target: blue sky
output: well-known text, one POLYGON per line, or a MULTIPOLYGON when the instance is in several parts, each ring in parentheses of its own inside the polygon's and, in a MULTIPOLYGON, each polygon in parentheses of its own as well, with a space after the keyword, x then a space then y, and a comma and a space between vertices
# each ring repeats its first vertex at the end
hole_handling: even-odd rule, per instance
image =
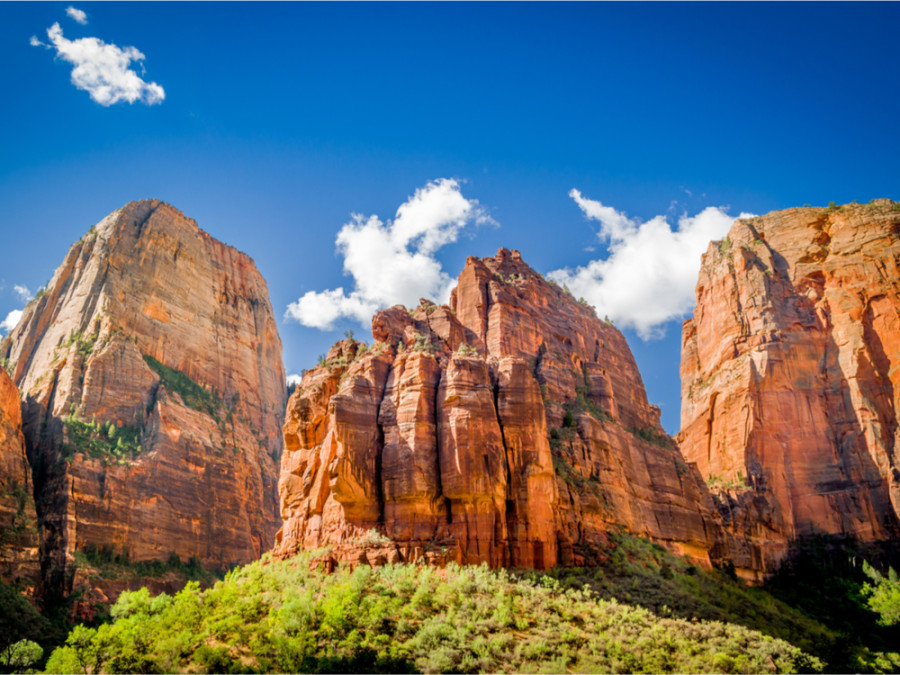
MULTIPOLYGON (((651 260, 670 244, 659 228, 659 215, 699 236, 720 226, 695 218, 711 206, 730 216, 809 204, 899 197, 900 169, 898 3, 439 4, 147 3, 0 3, 0 80, 5 102, 0 108, 0 320, 23 304, 15 285, 34 290, 46 282, 72 242, 109 212, 134 199, 154 197, 170 202, 218 238, 252 255, 267 281, 277 316, 305 294, 354 288, 334 241, 353 213, 379 217, 384 235, 401 204, 445 178, 446 197, 471 206, 455 226, 435 215, 434 228, 448 241, 425 256, 455 278, 468 255, 490 256, 501 246, 520 249, 526 261, 543 274, 605 260, 621 247, 619 282, 595 289, 596 274, 578 282, 623 314, 646 303, 612 295, 649 284, 634 260, 651 260), (133 45, 145 58, 128 62, 136 75, 164 90, 164 99, 147 106, 148 90, 132 90, 145 99, 104 105, 72 82, 73 65, 50 42, 54 22, 67 42, 93 37, 122 50, 133 45), (66 13, 70 6, 85 12, 84 25, 66 13), (616 222, 626 229, 617 241, 616 222)), ((667 431, 679 429, 680 318, 642 329, 625 328, 652 401, 661 405, 667 431)), ((345 329, 366 332, 353 318, 339 318, 329 332, 284 319, 280 325, 288 373, 309 367, 345 329)))

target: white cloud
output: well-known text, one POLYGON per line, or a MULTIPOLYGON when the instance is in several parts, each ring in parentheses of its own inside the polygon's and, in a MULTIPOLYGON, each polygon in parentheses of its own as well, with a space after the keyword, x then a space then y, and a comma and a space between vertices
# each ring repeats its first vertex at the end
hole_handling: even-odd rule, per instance
POLYGON ((31 292, 27 287, 23 285, 15 284, 13 289, 15 294, 20 298, 22 302, 28 302, 33 298, 33 294, 31 292))
POLYGON ((34 47, 40 46, 42 47, 49 48, 49 46, 39 40, 34 34, 29 40, 29 44, 34 47))
POLYGON ((702 256, 710 241, 724 238, 734 220, 723 208, 709 207, 694 216, 683 215, 679 218, 677 228, 673 229, 663 214, 641 223, 600 202, 586 198, 576 189, 569 193, 588 218, 599 221, 601 226, 597 238, 608 243, 609 257, 592 261, 585 266, 573 270, 568 268, 551 272, 547 277, 567 286, 576 297, 582 296, 595 307, 599 316, 608 316, 620 327, 633 327, 644 340, 664 335, 666 322, 684 317, 695 304, 695 290, 702 256))
POLYGON ((288 374, 286 377, 286 383, 288 387, 297 386, 301 383, 302 379, 302 375, 296 374, 288 374))
POLYGON ((426 297, 442 302, 447 301, 454 282, 443 270, 433 254, 444 245, 454 242, 467 225, 493 222, 475 200, 468 200, 462 196, 458 180, 440 178, 419 189, 397 210, 394 220, 384 223, 376 216, 352 215, 352 220, 343 226, 336 238, 337 249, 344 259, 344 272, 353 278, 354 288, 349 294, 342 288, 320 292, 310 291, 288 306, 285 317, 293 319, 304 325, 325 330, 331 328, 338 319, 346 316, 366 326, 376 310, 396 304, 417 305, 419 298, 426 297))
POLYGON ((16 327, 23 314, 23 310, 12 310, 7 315, 5 319, 0 323, 0 330, 7 334, 16 327))
POLYGON ((72 19, 78 23, 85 26, 88 22, 86 13, 83 11, 75 8, 71 6, 66 8, 66 14, 72 19))
MULTIPOLYGON (((124 101, 129 103, 140 102, 150 105, 163 102, 165 96, 164 88, 154 82, 146 82, 130 67, 133 62, 138 65, 146 56, 134 47, 120 48, 113 44, 108 44, 97 38, 91 37, 69 40, 65 38, 59 24, 55 23, 46 31, 52 45, 56 49, 57 55, 74 66, 71 76, 72 83, 79 89, 87 91, 95 102, 107 106, 124 101)), ((46 46, 33 36, 31 42, 32 46, 46 46)))

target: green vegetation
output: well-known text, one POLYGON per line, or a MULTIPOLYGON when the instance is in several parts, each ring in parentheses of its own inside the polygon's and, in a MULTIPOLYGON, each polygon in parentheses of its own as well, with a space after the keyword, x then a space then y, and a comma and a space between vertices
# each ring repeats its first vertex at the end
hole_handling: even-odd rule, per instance
POLYGON ((553 452, 552 459, 555 474, 561 478, 565 483, 579 491, 583 491, 587 488, 591 487, 595 488, 599 486, 599 481, 594 475, 590 475, 586 478, 569 462, 567 453, 558 448, 551 448, 557 452, 553 452))
POLYGON ((108 421, 102 425, 95 420, 87 423, 77 417, 72 411, 63 421, 64 437, 62 448, 62 455, 68 458, 79 452, 94 458, 113 459, 124 462, 138 454, 142 451, 140 427, 120 426, 108 421))
POLYGON ((465 344, 461 344, 457 352, 461 355, 465 355, 478 356, 479 354, 477 348, 465 344))
POLYGON ((674 447, 674 442, 670 436, 651 427, 627 427, 626 430, 634 436, 659 447, 674 447))
POLYGON ((43 650, 41 646, 35 642, 27 639, 23 639, 10 645, 0 653, 0 668, 4 672, 26 673, 35 671, 29 669, 34 665, 43 657, 43 650))
MULTIPOLYGON (((603 547, 591 551, 596 567, 514 572, 452 565, 445 569, 411 565, 341 567, 331 575, 315 567, 313 551, 285 561, 264 560, 236 569, 207 591, 192 581, 178 594, 152 597, 146 589, 124 593, 110 611, 111 624, 76 627, 47 663, 47 672, 818 672, 896 672, 900 666, 896 617, 897 573, 880 573, 861 556, 879 553, 825 537, 797 543, 782 570, 763 588, 748 588, 725 569, 705 571, 650 541, 613 530, 603 547)), ((120 565, 124 559, 108 550, 77 553, 99 565, 120 565)), ((23 634, 17 625, 1 649, 26 638, 37 642, 50 654, 46 640, 23 634)), ((384 535, 372 529, 360 539, 371 546, 387 542, 384 535)), ((178 567, 174 557, 165 568, 178 567)))
POLYGON ((589 373, 586 367, 582 368, 582 379, 580 384, 576 385, 576 397, 566 406, 567 412, 571 411, 575 415, 583 413, 587 413, 600 421, 604 421, 608 422, 613 420, 612 416, 590 398, 591 386, 591 381, 589 373))
POLYGON ((183 563, 176 553, 172 552, 167 560, 132 561, 128 552, 116 552, 111 547, 89 544, 84 549, 75 552, 75 560, 78 567, 91 567, 104 579, 113 579, 132 576, 141 577, 160 577, 173 572, 187 580, 194 580, 209 584, 224 575, 225 569, 215 570, 207 569, 195 555, 183 563))
POLYGON ((729 237, 726 236, 719 244, 719 250, 721 254, 726 255, 730 250, 732 246, 732 243, 729 237))
POLYGON ((13 376, 14 364, 12 364, 8 358, 0 358, 0 365, 7 373, 11 377, 13 376))
POLYGON ((728 479, 712 474, 705 481, 707 486, 711 488, 717 488, 727 490, 748 490, 752 488, 747 482, 743 474, 739 472, 736 479, 728 479))
POLYGON ((54 631, 54 627, 48 619, 44 618, 17 588, 0 582, 0 672, 22 672, 41 659, 44 650, 49 648, 65 639, 65 632, 54 631))
POLYGON ((26 486, 15 480, 2 487, 6 497, 13 497, 16 502, 16 511, 9 523, 0 527, 0 545, 6 545, 15 543, 27 532, 36 527, 36 523, 28 518, 26 511, 26 507, 30 498, 26 486))
POLYGON ((429 354, 435 354, 435 349, 434 345, 429 337, 421 333, 417 332, 415 335, 414 343, 412 347, 412 351, 420 351, 429 354))
POLYGON ((205 592, 193 581, 177 594, 152 597, 146 589, 123 594, 111 610, 113 622, 95 628, 77 627, 47 661, 47 672, 540 672, 779 672, 822 669, 821 662, 789 644, 744 627, 720 622, 675 618, 603 598, 590 587, 572 585, 569 579, 537 574, 518 575, 476 567, 449 566, 443 570, 414 565, 360 566, 352 571, 343 567, 331 575, 311 568, 308 553, 287 561, 263 560, 238 569, 205 592))
POLYGON ((94 349, 98 337, 97 333, 87 336, 84 335, 83 331, 73 331, 61 345, 63 347, 69 347, 76 344, 78 353, 85 359, 91 355, 94 349))
POLYGON ((862 595, 867 598, 867 605, 879 615, 878 623, 883 626, 892 626, 900 623, 900 580, 895 570, 890 567, 887 578, 866 561, 863 562, 863 572, 875 585, 866 582, 862 587, 862 595))
POLYGON ((515 282, 526 279, 524 275, 516 273, 505 275, 500 272, 496 272, 495 275, 503 284, 508 285, 513 285, 515 282))
POLYGON ((222 403, 217 394, 208 390, 180 371, 168 367, 149 355, 142 355, 148 365, 160 378, 161 382, 169 392, 177 393, 188 407, 218 419, 220 407, 222 403))
MULTIPOLYGON (((875 561, 889 557, 889 553, 874 545, 863 546, 851 539, 823 536, 814 536, 795 541, 786 560, 765 587, 771 594, 827 627, 834 637, 816 647, 816 654, 826 661, 831 672, 900 672, 900 624, 889 625, 881 611, 889 609, 890 605, 883 607, 876 601, 877 611, 866 601, 865 586, 874 579, 866 575, 866 560, 875 561)), ((890 587, 890 573, 886 579, 890 587)))

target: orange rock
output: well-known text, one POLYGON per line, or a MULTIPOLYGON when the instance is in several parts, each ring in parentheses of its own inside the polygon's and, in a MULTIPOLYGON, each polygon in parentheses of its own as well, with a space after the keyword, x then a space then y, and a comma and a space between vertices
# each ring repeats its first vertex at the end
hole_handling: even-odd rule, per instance
POLYGON ((251 561, 270 547, 278 526, 277 467, 282 445, 280 426, 286 396, 280 342, 265 283, 250 257, 213 239, 172 206, 153 200, 132 203, 108 216, 72 247, 44 291, 25 310, 22 320, 0 349, 0 355, 9 359, 24 400, 25 431, 39 483, 38 500, 48 585, 65 588, 71 584, 73 553, 89 546, 106 547, 136 560, 167 559, 173 551, 185 560, 195 555, 209 566, 251 561), (199 403, 186 393, 163 383, 151 364, 151 358, 195 382, 207 403, 199 403), (117 428, 103 453, 78 444, 77 422, 117 428), (137 454, 111 452, 116 438, 131 432, 143 447, 137 454))
POLYGON ((528 267, 517 252, 501 249, 495 258, 469 258, 447 307, 424 301, 413 312, 394 306, 373 317, 374 346, 366 351, 352 339, 336 344, 325 363, 307 372, 288 404, 280 486, 283 523, 275 553, 287 557, 299 549, 329 548, 328 559, 368 565, 391 559, 440 563, 451 561, 543 568, 590 562, 610 527, 623 526, 708 562, 708 553, 720 536, 711 498, 698 473, 687 466, 659 425, 659 410, 649 405, 634 361, 622 334, 528 267))
POLYGON ((0 366, 0 580, 6 583, 20 583, 33 588, 40 578, 40 566, 38 552, 37 520, 34 503, 31 470, 27 459, 22 427, 22 420, 18 391, 4 369, 0 366))
POLYGON ((740 568, 770 571, 785 552, 788 540, 810 533, 850 534, 866 541, 897 538, 900 503, 900 465, 897 458, 900 393, 900 207, 889 200, 878 200, 868 205, 791 209, 736 222, 724 242, 712 244, 703 258, 694 317, 683 324, 681 449, 709 481, 733 488, 720 491, 720 508, 731 531, 732 557, 740 568))

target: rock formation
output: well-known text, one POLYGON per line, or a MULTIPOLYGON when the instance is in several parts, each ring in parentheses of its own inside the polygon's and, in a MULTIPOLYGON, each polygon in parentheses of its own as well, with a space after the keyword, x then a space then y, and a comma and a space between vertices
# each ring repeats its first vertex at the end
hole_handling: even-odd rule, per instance
POLYGON ((73 246, 49 283, 26 309, 18 326, 0 346, 0 357, 7 358, 24 400, 24 430, 38 488, 37 497, 45 585, 56 590, 71 586, 74 553, 91 548, 109 550, 137 561, 195 556, 209 567, 253 560, 270 547, 279 523, 276 490, 277 464, 282 445, 280 429, 286 395, 280 342, 265 283, 250 257, 213 239, 170 205, 151 200, 134 202, 109 215, 73 246))
POLYGON ((794 537, 815 533, 846 534, 867 541, 897 538, 900 507, 900 424, 900 204, 878 199, 871 204, 824 208, 796 208, 735 222, 725 241, 712 243, 703 258, 694 317, 684 324, 682 344, 682 452, 720 492, 718 504, 731 533, 730 554, 739 569, 771 571, 794 537))
POLYGON ((26 455, 18 390, 12 382, 4 369, 0 367, 0 581, 25 585, 33 587, 39 578, 38 541, 37 522, 33 496, 31 472, 26 455))
POLYGON ((284 524, 277 538, 276 553, 285 557, 302 548, 329 547, 331 558, 355 561, 426 560, 547 568, 557 564, 583 564, 594 559, 610 527, 623 526, 706 562, 717 537, 713 502, 698 472, 689 468, 659 424, 659 410, 648 404, 640 375, 622 333, 524 264, 518 252, 501 249, 495 258, 469 258, 448 307, 424 301, 413 312, 397 306, 378 313, 372 323, 375 343, 369 348, 349 338, 335 345, 320 365, 307 372, 289 402, 284 429, 285 446, 279 487, 284 524))

